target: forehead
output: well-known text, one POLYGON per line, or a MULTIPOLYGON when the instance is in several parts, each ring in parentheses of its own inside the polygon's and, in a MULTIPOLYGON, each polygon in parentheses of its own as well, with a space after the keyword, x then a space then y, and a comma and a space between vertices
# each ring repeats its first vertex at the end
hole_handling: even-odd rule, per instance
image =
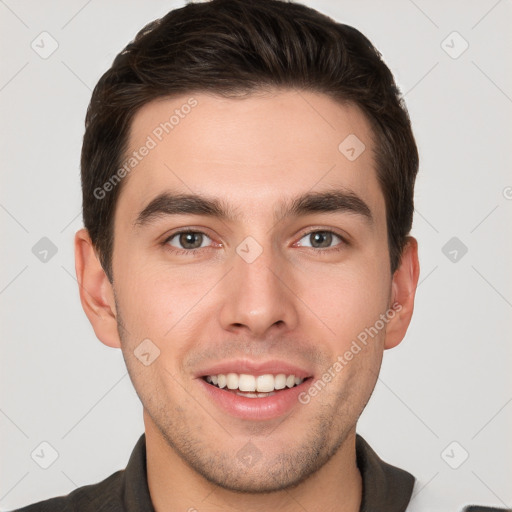
POLYGON ((359 195, 378 213, 383 213, 384 201, 377 182, 373 153, 372 131, 366 118, 356 106, 337 102, 325 95, 303 91, 278 91, 271 93, 229 99, 210 94, 200 93, 157 100, 147 104, 138 111, 132 122, 126 155, 123 163, 130 163, 118 206, 133 217, 152 199, 164 191, 220 197, 229 202, 238 215, 261 212, 262 207, 310 191, 342 187, 359 195))

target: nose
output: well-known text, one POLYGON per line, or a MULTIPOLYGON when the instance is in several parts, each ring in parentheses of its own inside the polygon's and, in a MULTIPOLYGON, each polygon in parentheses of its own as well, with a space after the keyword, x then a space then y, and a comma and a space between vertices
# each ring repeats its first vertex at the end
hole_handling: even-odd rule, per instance
POLYGON ((260 338, 271 335, 270 331, 283 332, 294 329, 297 325, 299 317, 297 308, 299 300, 293 293, 293 276, 285 261, 276 254, 272 252, 270 248, 265 248, 261 254, 253 261, 244 258, 237 253, 233 256, 233 267, 223 284, 222 295, 224 299, 220 315, 221 324, 224 329, 233 332, 245 330, 247 334, 260 338))

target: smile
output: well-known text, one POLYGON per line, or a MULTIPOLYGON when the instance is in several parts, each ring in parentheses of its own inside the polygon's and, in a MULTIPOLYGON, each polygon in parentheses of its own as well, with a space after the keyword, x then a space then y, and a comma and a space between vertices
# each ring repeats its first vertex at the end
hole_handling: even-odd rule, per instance
POLYGON ((275 375, 271 374, 257 375, 230 373, 222 374, 204 376, 204 379, 208 383, 220 389, 226 389, 235 393, 240 396, 251 398, 263 398, 274 395, 276 391, 282 390, 286 388, 292 388, 301 384, 305 380, 292 374, 287 375, 282 373, 275 375))

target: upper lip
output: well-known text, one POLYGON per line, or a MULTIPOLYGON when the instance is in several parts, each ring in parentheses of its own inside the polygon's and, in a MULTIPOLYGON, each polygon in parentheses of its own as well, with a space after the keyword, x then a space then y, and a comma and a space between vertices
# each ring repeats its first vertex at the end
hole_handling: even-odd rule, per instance
POLYGON ((205 377, 209 375, 215 375, 231 373, 246 374, 257 376, 268 374, 276 375, 280 374, 291 375, 304 379, 312 376, 313 373, 302 367, 297 366, 284 361, 276 360, 261 361, 261 362, 244 359, 237 359, 235 360, 226 360, 198 370, 195 375, 198 377, 205 377))

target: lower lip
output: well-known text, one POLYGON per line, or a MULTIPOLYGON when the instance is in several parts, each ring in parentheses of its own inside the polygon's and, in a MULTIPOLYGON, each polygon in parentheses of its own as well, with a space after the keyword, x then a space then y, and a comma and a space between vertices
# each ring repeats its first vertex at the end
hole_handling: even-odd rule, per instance
POLYGON ((292 388, 287 388, 276 392, 271 396, 260 398, 250 398, 238 395, 230 391, 216 387, 199 378, 199 381, 210 398, 222 409, 229 414, 238 418, 256 421, 259 420, 269 420, 281 417, 291 411, 293 408, 301 405, 298 400, 298 396, 309 384, 309 379, 307 379, 299 385, 292 388))

